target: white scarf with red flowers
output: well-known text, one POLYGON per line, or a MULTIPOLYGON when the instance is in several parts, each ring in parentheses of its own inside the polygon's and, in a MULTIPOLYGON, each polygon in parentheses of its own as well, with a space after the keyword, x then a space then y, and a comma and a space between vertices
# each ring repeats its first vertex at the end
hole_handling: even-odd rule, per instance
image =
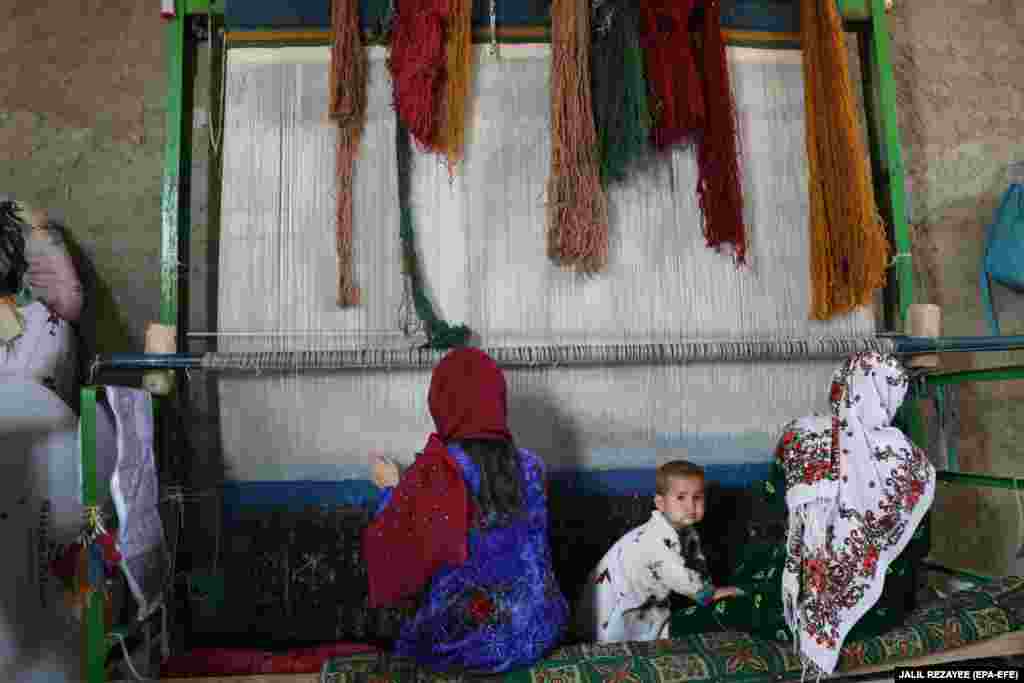
POLYGON ((908 374, 894 357, 871 352, 854 355, 833 376, 830 397, 833 415, 802 418, 786 425, 776 455, 786 474, 786 498, 789 514, 787 558, 782 580, 785 616, 805 665, 818 675, 833 674, 847 633, 881 596, 888 565, 903 551, 933 501, 936 474, 925 453, 890 423, 908 391, 908 374))

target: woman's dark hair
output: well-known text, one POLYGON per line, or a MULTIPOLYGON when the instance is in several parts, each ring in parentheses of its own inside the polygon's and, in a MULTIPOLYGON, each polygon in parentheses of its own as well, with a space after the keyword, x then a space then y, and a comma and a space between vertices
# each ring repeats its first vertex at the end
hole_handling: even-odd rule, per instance
POLYGON ((15 294, 19 291, 28 266, 25 254, 26 245, 25 240, 25 225, 20 218, 17 206, 13 201, 2 201, 0 205, 0 296, 7 296, 15 294))
POLYGON ((522 486, 523 475, 518 451, 512 441, 465 439, 456 442, 477 467, 480 473, 480 487, 475 502, 479 509, 481 525, 485 527, 504 526, 521 513, 523 497, 522 486))

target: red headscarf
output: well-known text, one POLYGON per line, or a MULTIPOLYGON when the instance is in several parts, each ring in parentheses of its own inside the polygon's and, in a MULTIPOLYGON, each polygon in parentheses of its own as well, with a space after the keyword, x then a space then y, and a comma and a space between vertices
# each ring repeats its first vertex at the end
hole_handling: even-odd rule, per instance
POLYGON ((448 453, 446 443, 460 439, 511 440, 507 422, 506 383, 502 372, 491 358, 478 349, 463 348, 450 352, 434 369, 427 401, 437 432, 430 435, 426 446, 395 488, 388 506, 371 523, 364 534, 363 543, 369 583, 369 603, 371 607, 389 606, 419 593, 438 570, 447 565, 459 565, 466 561, 468 554, 467 540, 472 512, 471 500, 460 469, 448 453))

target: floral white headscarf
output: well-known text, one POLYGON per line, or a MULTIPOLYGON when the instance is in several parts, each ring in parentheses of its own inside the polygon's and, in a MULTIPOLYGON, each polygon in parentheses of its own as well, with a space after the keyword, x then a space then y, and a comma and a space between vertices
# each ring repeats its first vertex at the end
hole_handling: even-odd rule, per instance
POLYGON ((786 474, 786 499, 789 510, 789 533, 786 564, 782 579, 785 615, 804 661, 818 673, 833 674, 846 636, 859 619, 875 604, 881 595, 888 566, 903 551, 934 499, 935 472, 925 453, 890 423, 909 389, 907 373, 894 357, 871 352, 854 355, 834 374, 830 390, 832 415, 802 418, 786 425, 776 455, 786 474))

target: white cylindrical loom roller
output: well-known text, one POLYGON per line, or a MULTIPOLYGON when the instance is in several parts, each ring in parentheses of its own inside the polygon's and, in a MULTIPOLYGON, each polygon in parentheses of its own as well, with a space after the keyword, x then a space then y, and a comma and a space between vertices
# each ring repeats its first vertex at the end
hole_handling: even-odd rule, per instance
MULTIPOLYGON (((908 324, 910 336, 935 338, 941 336, 941 308, 933 304, 913 304, 908 307, 908 324)), ((910 357, 907 362, 907 366, 922 368, 934 368, 939 366, 939 354, 925 354, 910 357)))
MULTIPOLYGON (((176 352, 176 327, 151 322, 146 328, 145 339, 145 353, 158 353, 171 354, 176 352)), ((143 388, 155 395, 164 396, 170 393, 174 385, 174 373, 167 370, 145 372, 142 380, 143 388)))
MULTIPOLYGON (((837 338, 685 342, 665 344, 549 345, 526 347, 483 347, 484 351, 502 368, 526 367, 650 365, 748 361, 755 362, 838 360, 858 352, 873 351, 890 354, 896 350, 892 340, 879 337, 855 338, 837 338)), ((201 363, 203 369, 221 371, 269 371, 294 372, 306 370, 384 369, 391 370, 430 369, 443 357, 446 352, 427 349, 377 349, 348 350, 221 352, 204 354, 201 363)))

